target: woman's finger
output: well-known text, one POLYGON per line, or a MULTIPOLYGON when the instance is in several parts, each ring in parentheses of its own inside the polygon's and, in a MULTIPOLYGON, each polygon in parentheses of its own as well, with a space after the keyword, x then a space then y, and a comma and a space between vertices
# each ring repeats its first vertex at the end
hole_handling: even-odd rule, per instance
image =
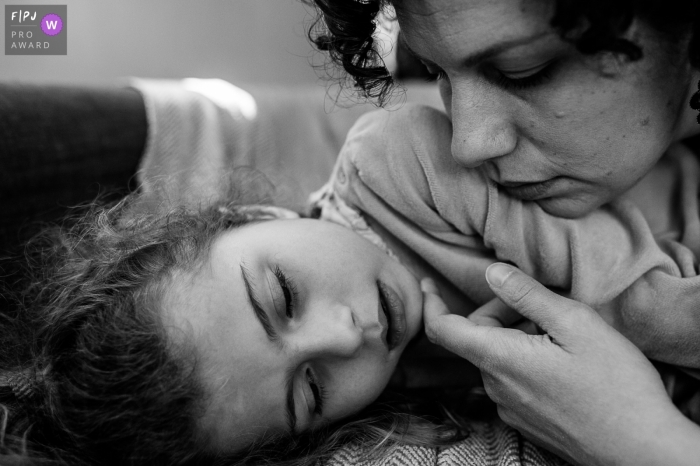
POLYGON ((571 313, 581 311, 588 308, 576 302, 563 297, 553 292, 515 267, 502 263, 496 263, 489 266, 486 271, 486 278, 491 288, 498 297, 508 306, 533 322, 549 334, 556 333, 565 329, 564 318, 568 322, 571 313))
POLYGON ((516 329, 525 333, 529 335, 537 335, 543 333, 541 329, 537 327, 538 326, 531 321, 526 319, 524 319, 515 324, 510 328, 516 329))
POLYGON ((509 339, 518 338, 514 333, 526 338, 522 332, 516 330, 495 328, 491 326, 482 326, 464 317, 450 313, 431 279, 425 279, 420 283, 424 296, 423 310, 426 335, 432 343, 439 345, 452 352, 466 359, 481 369, 488 364, 507 354, 503 349, 508 347, 509 339))
POLYGON ((522 319, 522 316, 504 303, 498 297, 483 305, 468 316, 468 319, 480 325, 494 327, 509 327, 522 319))

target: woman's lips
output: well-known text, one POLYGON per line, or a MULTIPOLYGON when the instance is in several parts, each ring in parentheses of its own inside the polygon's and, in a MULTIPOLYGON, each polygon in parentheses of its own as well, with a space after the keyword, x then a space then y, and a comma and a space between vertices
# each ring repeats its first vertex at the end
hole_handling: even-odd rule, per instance
POLYGON ((556 177, 545 181, 537 182, 501 182, 499 183, 507 193, 516 198, 526 201, 531 201, 540 200, 551 196, 551 192, 558 181, 560 177, 556 177))
POLYGON ((406 321, 404 304, 396 291, 392 288, 381 281, 377 281, 380 293, 380 299, 383 299, 385 306, 381 307, 386 310, 388 323, 387 334, 387 340, 390 351, 400 346, 404 341, 406 333, 406 321))

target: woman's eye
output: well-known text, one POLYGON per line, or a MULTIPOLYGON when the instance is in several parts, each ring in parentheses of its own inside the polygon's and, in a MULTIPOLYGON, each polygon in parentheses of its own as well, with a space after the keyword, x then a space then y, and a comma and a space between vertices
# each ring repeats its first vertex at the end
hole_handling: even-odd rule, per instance
POLYGON ((427 64, 421 60, 420 63, 424 66, 425 70, 430 74, 426 79, 427 82, 432 82, 445 80, 449 79, 446 72, 445 72, 440 68, 432 64, 427 64))
POLYGON ((442 70, 437 70, 435 71, 429 68, 426 68, 430 74, 430 76, 425 80, 428 82, 433 82, 438 81, 447 80, 449 79, 447 73, 442 70))
POLYGON ((517 73, 511 72, 506 72, 494 69, 493 74, 497 83, 502 87, 508 89, 523 89, 532 88, 543 84, 551 78, 554 72, 554 62, 549 62, 541 66, 532 69, 517 73))
POLYGON ((294 315, 294 309, 297 293, 294 285, 284 272, 279 267, 275 267, 274 273, 277 279, 283 294, 285 303, 285 315, 291 319, 294 315))

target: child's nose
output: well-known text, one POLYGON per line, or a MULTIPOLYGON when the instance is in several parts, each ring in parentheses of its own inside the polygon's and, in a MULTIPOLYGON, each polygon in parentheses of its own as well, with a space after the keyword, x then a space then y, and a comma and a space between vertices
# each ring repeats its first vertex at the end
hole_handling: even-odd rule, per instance
POLYGON ((302 326, 297 336, 297 344, 304 357, 328 357, 351 358, 357 354, 364 344, 364 332, 358 323, 352 308, 344 305, 338 305, 331 308, 318 309, 302 326))

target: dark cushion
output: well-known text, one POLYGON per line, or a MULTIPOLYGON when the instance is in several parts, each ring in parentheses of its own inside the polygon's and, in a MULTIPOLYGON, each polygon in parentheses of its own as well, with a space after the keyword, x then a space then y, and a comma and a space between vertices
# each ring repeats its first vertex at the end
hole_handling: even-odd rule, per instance
POLYGON ((37 232, 43 223, 55 221, 65 215, 68 208, 94 200, 99 193, 110 192, 126 193, 131 184, 146 141, 147 127, 145 108, 140 94, 133 89, 110 87, 94 88, 0 83, 0 203, 0 249, 11 249, 37 232))

